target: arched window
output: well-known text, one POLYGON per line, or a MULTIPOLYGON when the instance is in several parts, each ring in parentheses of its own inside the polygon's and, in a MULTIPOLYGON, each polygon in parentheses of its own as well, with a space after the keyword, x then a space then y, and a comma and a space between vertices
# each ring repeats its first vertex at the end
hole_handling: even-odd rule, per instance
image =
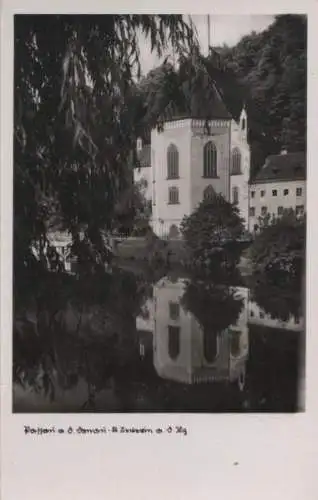
POLYGON ((178 204, 179 202, 179 191, 177 187, 170 187, 169 190, 169 204, 178 204))
POLYGON ((232 203, 236 205, 239 203, 239 192, 238 187, 234 186, 232 189, 232 203))
POLYGON ((179 155, 177 147, 173 144, 170 144, 167 151, 167 177, 170 179, 174 179, 179 177, 179 155))
POLYGON ((170 358, 174 360, 178 357, 180 350, 180 327, 170 326, 168 328, 168 350, 170 358))
POLYGON ((214 188, 210 185, 206 187, 203 193, 203 196, 204 200, 213 200, 214 196, 215 198, 215 193, 214 188))
POLYGON ((206 178, 213 178, 217 177, 217 150, 215 145, 213 142, 209 142, 204 146, 203 157, 203 176, 206 178))
POLYGON ((242 120, 242 130, 244 131, 246 127, 246 121, 244 117, 242 120))
POLYGON ((203 344, 204 354, 205 360, 209 363, 213 363, 215 360, 218 354, 218 337, 217 335, 212 333, 213 332, 204 332, 204 346, 203 344))
POLYGON ((241 154, 239 149, 238 148, 234 148, 232 152, 232 163, 231 174, 233 175, 237 175, 241 174, 241 154))
POLYGON ((241 333, 236 331, 230 331, 230 351, 232 356, 234 357, 238 357, 240 354, 240 339, 241 333))

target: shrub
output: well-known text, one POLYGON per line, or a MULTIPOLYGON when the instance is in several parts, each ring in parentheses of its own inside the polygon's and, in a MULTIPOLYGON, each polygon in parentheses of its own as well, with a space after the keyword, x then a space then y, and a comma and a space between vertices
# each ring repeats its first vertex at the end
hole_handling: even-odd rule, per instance
POLYGON ((272 218, 267 225, 264 225, 256 236, 249 253, 252 262, 253 272, 259 275, 266 275, 266 280, 274 284, 291 283, 299 284, 304 271, 306 226, 305 217, 298 218, 292 210, 291 210, 284 213, 281 218, 272 218))

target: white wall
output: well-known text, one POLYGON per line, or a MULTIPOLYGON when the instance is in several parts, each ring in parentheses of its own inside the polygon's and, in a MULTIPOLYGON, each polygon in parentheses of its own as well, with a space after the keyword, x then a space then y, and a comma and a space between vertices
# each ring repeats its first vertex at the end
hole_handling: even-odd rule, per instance
POLYGON ((248 319, 249 323, 256 325, 273 328, 283 329, 301 332, 304 328, 304 318, 299 318, 297 322, 295 318, 291 316, 288 321, 282 321, 278 319, 272 319, 270 315, 265 313, 258 305, 258 304, 250 300, 248 308, 248 319))
MULTIPOLYGON (((232 119, 231 126, 231 153, 234 148, 238 148, 241 154, 241 167, 242 175, 231 175, 231 202, 233 202, 233 188, 238 187, 239 199, 238 208, 239 208, 241 217, 244 219, 246 229, 248 228, 249 208, 249 189, 248 185, 250 173, 250 148, 247 141, 246 132, 241 130, 241 123, 237 123, 232 119)), ((246 116, 243 112, 241 116, 246 118, 246 116)))
MULTIPOLYGON (((202 328, 192 314, 187 312, 180 306, 180 317, 176 320, 172 320, 169 315, 169 302, 180 302, 185 290, 185 284, 183 280, 178 280, 175 284, 163 277, 154 287, 155 316, 154 327, 154 365, 159 376, 169 379, 191 384, 195 381, 232 379, 237 378, 244 367, 248 354, 247 305, 247 291, 243 294, 244 306, 237 325, 231 329, 240 332, 240 351, 234 360, 230 360, 230 333, 227 329, 218 335, 217 342, 217 356, 213 362, 207 361, 204 356, 204 334, 202 328), (180 352, 176 359, 170 359, 168 345, 168 325, 180 327, 180 352)), ((217 311, 211 311, 211 314, 217 314, 217 311)))
POLYGON ((223 195, 225 199, 229 200, 229 134, 230 129, 229 125, 230 121, 213 121, 210 125, 210 135, 203 134, 203 130, 204 121, 192 121, 191 154, 191 211, 193 211, 203 199, 204 189, 210 185, 214 188, 215 192, 223 195), (213 141, 217 149, 217 178, 203 178, 204 154, 204 145, 210 141, 213 141))
POLYGON ((184 292, 184 283, 180 280, 176 283, 172 283, 163 277, 154 287, 155 318, 154 327, 154 366, 159 376, 170 379, 177 380, 184 382, 189 382, 191 377, 191 340, 191 319, 188 313, 186 313, 180 305, 180 317, 176 320, 172 320, 169 315, 169 302, 179 302, 184 292), (176 360, 171 360, 168 350, 168 325, 180 327, 180 352, 176 360))
POLYGON ((151 134, 151 144, 154 152, 153 157, 153 179, 154 183, 153 214, 152 218, 154 231, 160 236, 168 232, 172 224, 178 227, 185 214, 189 214, 191 209, 190 204, 190 178, 189 174, 190 170, 190 120, 181 120, 167 123, 163 132, 153 130, 151 134), (167 150, 170 143, 175 144, 179 152, 179 179, 167 179, 167 150), (168 203, 169 199, 169 187, 175 187, 179 188, 179 204, 173 205, 168 203))
POLYGON ((297 206, 304 205, 306 208, 306 181, 303 180, 299 181, 287 181, 255 183, 250 185, 249 189, 250 193, 250 207, 255 207, 255 216, 249 216, 249 228, 252 232, 255 224, 259 225, 258 219, 261 215, 261 207, 266 206, 269 213, 278 216, 278 207, 282 207, 285 209, 291 208, 295 209, 297 206), (296 196, 296 188, 302 188, 302 196, 296 196), (286 197, 283 193, 284 189, 288 189, 290 191, 286 197), (277 196, 272 195, 272 190, 277 190, 277 196), (261 191, 265 191, 265 195, 261 198, 261 191), (255 192, 254 197, 252 197, 252 192, 255 192))

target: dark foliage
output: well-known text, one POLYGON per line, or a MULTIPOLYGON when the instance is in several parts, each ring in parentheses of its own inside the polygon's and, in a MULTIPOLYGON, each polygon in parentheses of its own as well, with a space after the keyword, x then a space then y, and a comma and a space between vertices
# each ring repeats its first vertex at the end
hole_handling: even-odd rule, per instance
POLYGON ((278 153, 283 147, 287 147, 289 151, 306 151, 306 114, 307 62, 307 20, 305 15, 281 15, 275 17, 274 21, 267 30, 243 37, 236 46, 230 48, 225 46, 218 50, 223 65, 233 73, 243 87, 249 120, 249 139, 252 150, 252 156, 253 174, 257 171, 269 154, 278 153))
POLYGON ((289 284, 297 288, 301 286, 305 268, 306 221, 305 217, 297 218, 292 210, 286 212, 281 218, 274 218, 261 228, 260 232, 256 237, 249 251, 254 273, 257 275, 259 280, 266 279, 266 281, 275 285, 289 284))
POLYGON ((110 257, 101 234, 112 231, 116 222, 116 208, 131 183, 131 174, 135 159, 135 142, 144 123, 146 108, 137 96, 135 79, 140 72, 138 34, 140 29, 151 43, 151 48, 161 55, 169 40, 180 57, 196 45, 192 26, 184 22, 181 15, 143 15, 16 15, 15 19, 14 110, 14 219, 15 270, 17 274, 32 261, 31 247, 37 243, 41 255, 49 243, 47 239, 48 224, 58 218, 63 228, 71 233, 74 243, 73 252, 79 252, 82 247, 78 242, 83 238, 101 263, 110 257))
POLYGON ((194 266, 209 268, 215 267, 219 269, 223 267, 229 270, 233 270, 239 259, 240 253, 239 246, 236 241, 243 236, 244 232, 243 222, 239 215, 238 209, 230 203, 225 200, 221 195, 216 195, 211 199, 203 200, 198 207, 190 216, 186 216, 182 222, 181 227, 182 234, 187 248, 190 264, 194 266))

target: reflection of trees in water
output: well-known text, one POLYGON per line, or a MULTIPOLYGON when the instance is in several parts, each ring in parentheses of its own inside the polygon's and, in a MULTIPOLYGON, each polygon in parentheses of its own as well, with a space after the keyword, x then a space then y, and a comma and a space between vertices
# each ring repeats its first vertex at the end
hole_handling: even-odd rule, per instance
POLYGON ((298 318, 302 315, 302 306, 301 291, 293 289, 289 287, 281 287, 265 284, 264 282, 260 283, 252 283, 251 292, 251 299, 256 302, 259 307, 264 310, 264 312, 272 317, 272 319, 277 319, 281 321, 288 321, 291 316, 298 318))
POLYGON ((26 280, 24 286, 16 289, 14 320, 13 382, 55 399, 56 386, 63 390, 68 390, 77 385, 80 379, 85 379, 88 387, 88 401, 85 408, 92 408, 95 392, 104 388, 108 380, 119 372, 131 357, 132 352, 135 348, 136 337, 133 333, 135 328, 135 320, 146 297, 147 291, 145 284, 130 274, 116 271, 113 275, 106 274, 78 280, 72 277, 55 274, 44 275, 32 283, 26 280))
POLYGON ((193 280, 188 283, 186 287, 185 292, 182 298, 182 303, 186 310, 193 314, 205 332, 209 332, 220 333, 231 325, 236 323, 243 306, 243 300, 239 297, 235 291, 226 286, 216 285, 210 282, 206 281, 193 280))

